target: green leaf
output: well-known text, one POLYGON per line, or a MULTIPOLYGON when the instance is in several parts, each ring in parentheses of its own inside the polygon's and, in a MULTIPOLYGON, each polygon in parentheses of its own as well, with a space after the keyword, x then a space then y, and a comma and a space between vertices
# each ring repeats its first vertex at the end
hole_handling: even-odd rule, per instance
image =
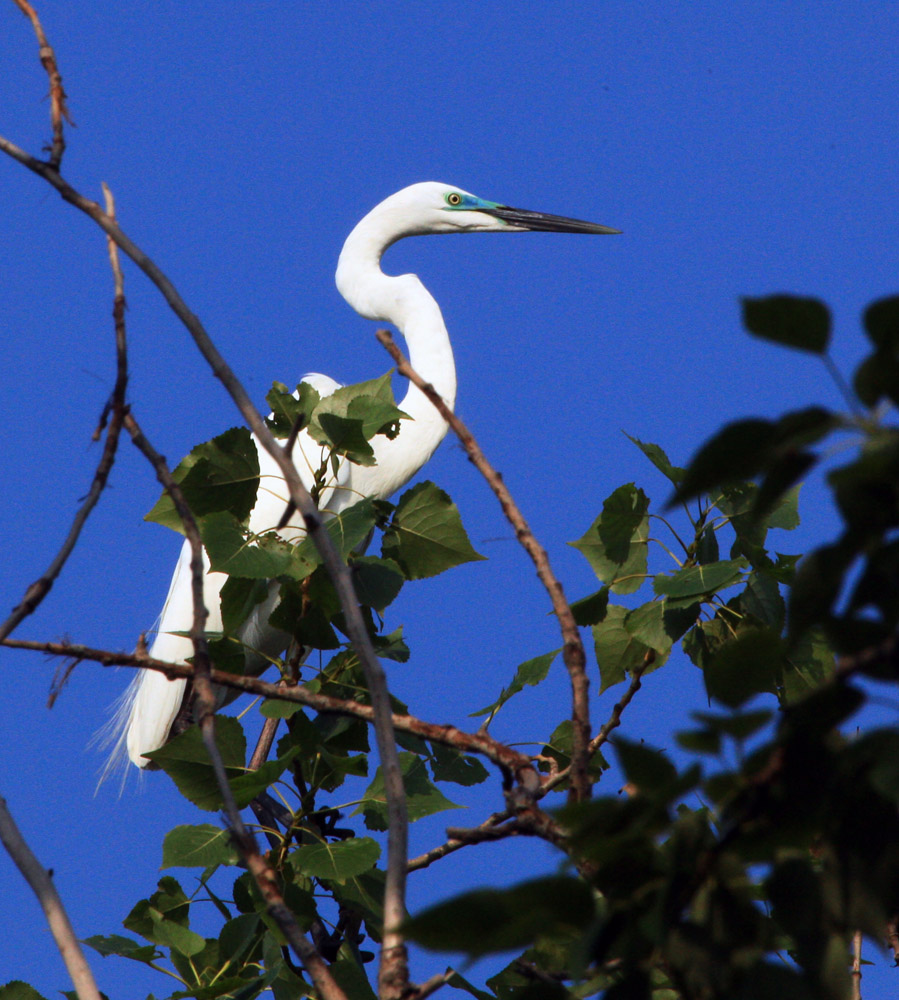
POLYGON ((23 981, 13 980, 0 987, 0 1000, 47 1000, 44 996, 40 994, 31 986, 23 981))
POLYGON ((788 491, 781 499, 780 503, 772 510, 767 519, 767 527, 774 529, 793 530, 799 526, 800 520, 798 505, 800 486, 797 485, 788 491))
POLYGON ((867 334, 874 345, 879 349, 892 352, 899 352, 899 297, 891 296, 874 302, 867 307, 863 315, 863 323, 867 334))
POLYGON ((606 584, 597 592, 571 604, 571 610, 577 625, 585 627, 597 624, 604 619, 608 605, 609 595, 609 588, 606 584))
POLYGON ((104 957, 115 955, 149 964, 159 953, 154 945, 144 945, 121 935, 114 935, 104 936, 96 935, 85 939, 82 941, 104 957))
POLYGON ((283 439, 288 438, 295 425, 298 432, 306 428, 321 398, 317 390, 310 383, 302 382, 298 385, 295 393, 291 393, 283 383, 274 382, 272 389, 265 397, 272 411, 265 421, 275 437, 283 439))
POLYGON ((269 591, 268 581, 260 579, 249 579, 232 576, 227 579, 220 593, 220 601, 223 632, 227 635, 233 635, 246 620, 258 604, 265 600, 269 591))
MULTIPOLYGON (((401 752, 399 756, 407 802, 407 809, 410 822, 441 811, 460 807, 445 797, 429 780, 424 762, 412 752, 401 752)), ((361 803, 351 815, 363 814, 367 828, 382 832, 388 828, 385 790, 382 767, 379 766, 373 780, 363 795, 361 803)))
POLYGON ((353 463, 364 466, 374 466, 376 462, 373 450, 364 437, 362 420, 346 417, 324 412, 317 412, 309 430, 310 435, 319 443, 331 449, 334 453, 345 456, 353 463))
POLYGON ((675 767, 662 751, 618 736, 615 740, 615 749, 627 780, 641 792, 648 793, 665 788, 671 785, 677 777, 677 771, 675 767))
POLYGON ((392 560, 371 556, 356 556, 352 562, 352 570, 355 592, 360 603, 373 608, 381 614, 390 603, 397 597, 405 582, 405 577, 397 563, 392 560))
POLYGON ((627 631, 646 646, 651 648, 663 656, 667 655, 672 645, 673 640, 669 633, 665 618, 665 610, 664 601, 654 600, 628 612, 624 620, 624 626, 627 631))
POLYGON ((290 858, 297 871, 307 876, 343 882, 350 878, 360 875, 374 867, 380 856, 381 850, 377 842, 367 836, 335 842, 323 842, 304 844, 291 853, 290 858))
POLYGON ((163 868, 178 867, 209 867, 215 865, 236 865, 239 856, 228 831, 210 824, 177 826, 166 834, 163 843, 163 868))
POLYGON ((545 679, 552 663, 562 649, 560 648, 534 658, 519 665, 509 686, 503 689, 498 699, 493 703, 469 715, 471 718, 488 715, 492 718, 507 701, 526 686, 535 686, 545 679))
POLYGON ((265 580, 280 576, 292 576, 301 579, 314 568, 316 563, 302 560, 296 547, 272 533, 259 536, 250 541, 242 524, 229 512, 217 512, 205 516, 199 524, 202 541, 210 560, 211 570, 249 579, 265 580))
POLYGON ((657 594, 666 596, 671 599, 692 598, 713 594, 740 581, 747 562, 742 559, 732 559, 704 565, 687 567, 678 571, 671 575, 659 574, 654 579, 654 589, 657 594))
POLYGON ((395 438, 394 427, 401 419, 410 419, 407 414, 396 407, 391 384, 391 371, 377 378, 338 388, 334 393, 322 400, 317 410, 317 415, 325 413, 360 421, 365 441, 371 440, 379 432, 395 438))
POLYGON ((780 632, 784 625, 786 610, 776 579, 766 573, 752 572, 747 579, 746 587, 740 597, 740 603, 742 608, 761 622, 780 632))
POLYGON ((738 741, 742 741, 753 735, 770 722, 774 714, 771 710, 764 709, 745 712, 733 712, 726 715, 721 715, 704 712, 691 712, 691 717, 702 723, 709 729, 715 732, 726 735, 738 741))
POLYGON ((141 900, 132 910, 122 923, 126 928, 157 944, 173 948, 187 957, 198 954, 207 946, 204 938, 189 929, 188 922, 190 902, 175 878, 167 876, 159 880, 158 889, 149 899, 141 900))
POLYGON ((406 934, 421 945, 432 950, 461 951, 473 957, 524 947, 539 937, 580 930, 593 919, 594 906, 590 888, 580 880, 563 876, 554 876, 527 882, 506 890, 483 889, 466 893, 429 909, 405 923, 406 934))
POLYGON ((592 628, 596 656, 601 676, 600 694, 611 686, 624 680, 627 674, 637 668, 642 667, 649 650, 648 646, 636 638, 626 627, 627 609, 616 605, 609 605, 605 620, 592 628))
POLYGON ((833 651, 821 632, 816 630, 808 630, 789 647, 783 672, 783 682, 785 698, 788 704, 804 697, 809 693, 819 688, 833 677, 836 665, 833 651))
POLYGON ((741 631, 735 639, 724 644, 711 658, 704 671, 704 677, 708 694, 729 707, 736 708, 755 695, 774 691, 776 677, 780 674, 784 658, 784 649, 782 641, 778 633, 770 629, 747 628, 741 631))
POLYGON ((484 766, 476 757, 465 755, 452 748, 440 743, 430 743, 433 756, 431 763, 432 774, 435 781, 447 781, 468 787, 481 783, 489 778, 489 773, 484 766))
POLYGON ((685 472, 682 468, 672 465, 663 449, 656 444, 643 442, 624 431, 626 437, 639 448, 659 471, 676 487, 680 484, 685 472))
POLYGON ((433 576, 463 563, 485 559, 472 548, 464 528, 457 508, 447 494, 430 482, 425 481, 408 490, 401 498, 382 540, 382 557, 393 561, 400 566, 408 580, 433 576))
POLYGON ((702 445, 689 464, 682 482, 669 502, 668 507, 681 503, 724 483, 750 478, 757 474, 770 453, 775 441, 776 431, 773 421, 757 418, 748 418, 728 424, 702 445))
MULTIPOLYGON (((196 446, 174 471, 173 478, 179 484, 194 517, 198 520, 213 512, 229 511, 238 522, 247 519, 254 505, 259 482, 259 463, 255 444, 247 428, 233 428, 210 441, 196 446)), ((164 493, 144 519, 165 525, 183 534, 183 526, 168 493, 164 493)))
MULTIPOLYGON (((370 498, 363 499, 326 520, 325 527, 333 545, 342 559, 346 560, 350 554, 359 549, 377 523, 380 516, 377 503, 370 498)), ((322 560, 312 539, 307 536, 296 547, 296 557, 300 563, 314 567, 321 564, 322 560)))
POLYGON ((256 913, 245 913, 225 922, 219 935, 218 942, 220 959, 226 961, 237 961, 245 953, 249 946, 257 940, 262 923, 260 916, 256 913))
POLYGON ((756 299, 745 298, 741 300, 744 325, 749 332, 758 337, 788 346, 820 354, 826 352, 830 336, 831 322, 830 313, 826 305, 817 299, 785 295, 775 295, 756 299))
POLYGON ((894 354, 883 351, 875 351, 861 362, 853 376, 853 387, 858 397, 865 406, 873 408, 885 397, 895 404, 899 404, 899 360, 894 354))
POLYGON ((584 535, 576 541, 569 543, 585 556, 599 579, 610 586, 612 593, 629 594, 639 589, 645 578, 647 566, 648 530, 648 497, 632 483, 618 488, 605 500, 602 511, 584 535))
MULTIPOLYGON (((193 726, 160 748, 145 755, 161 767, 173 780, 182 794, 200 808, 212 811, 222 808, 222 801, 211 763, 198 726, 193 726)), ((242 728, 237 719, 227 716, 216 716, 214 721, 216 742, 229 778, 239 776, 245 770, 246 746, 242 728)))

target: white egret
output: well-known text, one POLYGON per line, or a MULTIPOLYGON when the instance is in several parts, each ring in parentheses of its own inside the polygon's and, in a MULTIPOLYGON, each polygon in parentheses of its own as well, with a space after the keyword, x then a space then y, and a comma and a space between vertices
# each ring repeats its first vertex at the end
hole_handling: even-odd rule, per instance
MULTIPOLYGON (((516 209, 479 198, 461 189, 435 182, 421 182, 405 188, 382 201, 358 223, 342 246, 335 279, 341 295, 364 318, 394 324, 405 338, 411 364, 453 407, 456 391, 456 373, 450 340, 438 304, 415 275, 388 276, 381 271, 380 260, 386 249, 403 237, 436 233, 544 231, 613 235, 617 230, 580 220, 516 209)), ((399 407, 411 417, 392 441, 381 435, 371 441, 377 464, 361 466, 344 461, 320 498, 321 509, 334 513, 363 496, 387 498, 405 484, 429 459, 447 431, 447 425, 424 394, 411 384, 399 407)), ((185 680, 169 680, 159 672, 141 670, 130 687, 114 721, 112 764, 126 751, 131 761, 140 768, 150 763, 143 755, 165 744, 180 713, 189 715, 190 705, 182 705, 187 689, 185 680)), ((164 661, 183 662, 192 655, 192 643, 183 634, 191 627, 192 615, 189 545, 183 544, 149 655, 164 661)), ((246 647, 246 671, 258 673, 286 647, 289 637, 268 625, 268 617, 277 600, 277 587, 272 587, 269 598, 259 606, 237 636, 246 647)), ((278 524, 288 499, 283 480, 273 459, 257 444, 261 477, 257 501, 249 522, 250 532, 270 531, 278 524)), ((298 472, 308 489, 312 483, 312 472, 321 465, 321 447, 302 431, 293 452, 298 472)), ((208 572, 204 577, 204 599, 209 612, 208 631, 221 630, 219 594, 227 576, 208 572)), ((324 396, 338 388, 338 383, 320 374, 304 377, 324 396)), ((296 517, 281 533, 293 541, 303 535, 302 519, 296 517)))

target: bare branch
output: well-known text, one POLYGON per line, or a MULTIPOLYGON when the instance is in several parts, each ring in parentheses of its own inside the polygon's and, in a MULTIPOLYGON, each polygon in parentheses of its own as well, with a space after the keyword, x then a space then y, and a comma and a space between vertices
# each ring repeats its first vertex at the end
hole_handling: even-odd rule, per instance
MULTIPOLYGON (((529 757, 514 750, 483 732, 469 733, 458 729, 454 726, 429 723, 407 714, 391 714, 391 729, 413 734, 429 741, 442 744, 463 752, 482 756, 501 768, 505 775, 525 785, 528 795, 534 798, 538 796, 539 782, 529 757)), ((372 706, 311 691, 303 685, 283 686, 257 678, 230 673, 212 668, 210 677, 214 684, 267 698, 302 704, 316 711, 351 716, 373 724, 374 714, 372 706)), ((151 658, 144 653, 127 653, 98 649, 74 643, 7 639, 0 642, 0 646, 96 662, 106 666, 120 666, 156 670, 171 678, 194 678, 194 665, 186 663, 171 663, 151 658)))
MULTIPOLYGON (((128 378, 127 363, 127 348, 124 323, 125 302, 121 284, 121 269, 117 273, 113 314, 115 326, 116 360, 117 373, 113 391, 94 437, 98 438, 106 418, 106 413, 111 412, 104 447, 89 490, 74 519, 65 541, 43 574, 28 587, 22 599, 9 616, 0 626, 0 641, 10 635, 23 619, 33 613, 50 590, 76 545, 82 529, 101 496, 114 463, 125 410, 125 403, 128 378)), ((114 218, 113 205, 110 195, 110 216, 114 218)), ((110 255, 113 259, 114 244, 110 241, 110 255)), ((113 267, 115 272, 119 262, 115 255, 113 267)))
POLYGON ((862 954, 862 932, 859 930, 853 934, 852 943, 852 947, 853 957, 851 969, 852 993, 852 1000, 862 1000, 861 987, 862 974, 861 970, 862 954))
POLYGON ((580 634, 561 584, 552 571, 547 553, 534 536, 498 472, 491 466, 474 437, 459 417, 455 415, 432 385, 424 381, 411 366, 386 330, 379 330, 376 335, 396 363, 398 372, 407 378, 427 396, 456 434, 473 464, 477 467, 500 502, 503 512, 515 530, 516 536, 534 563, 538 576, 550 597, 563 637, 563 658, 571 680, 572 696, 573 746, 571 772, 571 798, 579 802, 590 797, 591 787, 588 772, 589 754, 588 745, 591 731, 585 654, 580 634))
POLYGON ((0 841, 36 895, 48 921, 49 927, 65 963, 79 1000, 100 1000, 101 995, 50 875, 39 862, 22 836, 3 798, 0 798, 0 841))
POLYGON ((449 982, 455 974, 455 970, 450 968, 441 974, 436 974, 413 990, 409 996, 409 1000, 423 1000, 438 990, 449 982))
POLYGON ((213 343, 201 322, 189 309, 172 282, 96 203, 84 197, 61 177, 54 165, 35 159, 1 136, 0 149, 48 182, 68 202, 89 216, 134 262, 151 279, 189 333, 215 375, 220 380, 262 446, 274 458, 284 478, 291 503, 295 504, 332 580, 346 619, 347 631, 363 667, 372 702, 376 740, 384 776, 388 815, 388 856, 384 906, 385 921, 379 980, 381 994, 389 999, 403 994, 409 977, 399 928, 405 916, 405 875, 408 839, 408 819, 398 754, 390 724, 390 703, 385 673, 375 655, 353 588, 350 570, 336 552, 318 511, 287 452, 278 444, 243 387, 213 343))
MULTIPOLYGON (((494 830, 503 829, 499 826, 510 818, 512 814, 509 810, 492 814, 477 827, 464 832, 472 836, 457 836, 461 831, 453 830, 453 836, 447 829, 448 840, 442 844, 409 861, 408 868, 409 872, 424 869, 434 862, 470 844, 492 839, 500 839, 493 835, 494 830)), ((511 836, 511 832, 503 836, 511 836)))
POLYGON ((49 82, 50 110, 53 135, 52 145, 48 149, 50 155, 49 163, 58 170, 65 148, 63 129, 63 119, 73 125, 66 103, 66 96, 62 84, 62 79, 57 67, 54 52, 47 40, 41 24, 35 11, 26 0, 13 1, 31 22, 38 41, 40 60, 48 76, 49 82))
POLYGON ((260 853, 255 837, 245 825, 235 802, 215 738, 214 721, 216 702, 205 630, 208 612, 204 605, 202 545, 197 525, 178 485, 174 480, 164 458, 150 444, 131 414, 126 414, 125 423, 134 443, 154 466, 159 480, 170 496, 184 527, 191 549, 192 594, 194 614, 190 634, 194 647, 194 665, 192 680, 197 694, 198 720, 205 746, 211 761, 232 836, 266 903, 270 913, 312 978, 323 1000, 347 1000, 316 948, 302 932, 279 891, 274 873, 260 853))

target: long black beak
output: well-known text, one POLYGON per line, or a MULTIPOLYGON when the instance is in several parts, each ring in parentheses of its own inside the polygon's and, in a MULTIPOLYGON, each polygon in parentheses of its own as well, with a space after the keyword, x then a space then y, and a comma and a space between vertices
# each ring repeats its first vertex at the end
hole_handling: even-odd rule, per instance
POLYGON ((620 230, 576 219, 498 205, 494 208, 478 208, 479 212, 496 217, 514 226, 533 231, 597 234, 621 234, 620 230))

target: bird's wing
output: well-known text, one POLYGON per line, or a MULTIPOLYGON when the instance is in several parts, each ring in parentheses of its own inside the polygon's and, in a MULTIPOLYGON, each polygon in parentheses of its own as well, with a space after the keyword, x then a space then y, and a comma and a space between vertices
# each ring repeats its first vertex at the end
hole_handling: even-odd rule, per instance
MULTIPOLYGON (((104 776, 125 753, 141 768, 148 763, 142 755, 163 745, 181 708, 187 685, 186 680, 170 680, 157 671, 141 670, 127 690, 111 727, 112 752, 104 776)), ((171 662, 185 662, 193 653, 192 641, 185 635, 194 620, 189 542, 184 542, 148 654, 154 658, 171 662)), ((268 617, 277 601, 278 585, 272 585, 268 598, 256 607, 237 635, 246 646, 246 672, 260 674, 286 646, 289 637, 268 626, 268 617)), ((260 469, 260 486, 249 523, 250 531, 259 534, 275 530, 288 505, 286 485, 276 462, 255 439, 260 469)), ((321 467, 327 452, 303 431, 298 435, 293 452, 294 463, 303 484, 310 490, 317 470, 321 467)), ((227 575, 209 571, 209 562, 204 552, 203 597, 208 612, 207 631, 220 631, 222 627, 219 596, 227 575)), ((324 511, 346 490, 350 476, 349 463, 342 461, 335 472, 329 468, 326 485, 318 502, 324 511)), ((323 396, 332 394, 341 384, 328 377, 314 372, 303 378, 323 396)), ((279 530, 282 537, 295 542, 306 533, 301 517, 295 513, 286 527, 279 530)), ((222 704, 227 700, 224 690, 221 694, 222 704)))

